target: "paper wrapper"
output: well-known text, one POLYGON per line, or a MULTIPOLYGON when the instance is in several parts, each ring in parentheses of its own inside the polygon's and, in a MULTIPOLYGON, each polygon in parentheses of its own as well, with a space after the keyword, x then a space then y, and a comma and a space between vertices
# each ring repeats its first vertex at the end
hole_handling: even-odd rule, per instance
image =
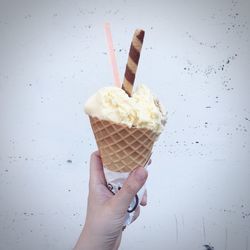
MULTIPOLYGON (((122 188, 123 184, 128 177, 130 173, 128 172, 115 172, 108 169, 104 166, 104 172, 108 187, 111 192, 115 194, 122 188)), ((132 223, 136 208, 139 206, 146 189, 145 184, 142 187, 133 199, 128 208, 124 224, 122 225, 126 226, 132 223)), ((144 167, 146 168, 148 164, 144 167)))

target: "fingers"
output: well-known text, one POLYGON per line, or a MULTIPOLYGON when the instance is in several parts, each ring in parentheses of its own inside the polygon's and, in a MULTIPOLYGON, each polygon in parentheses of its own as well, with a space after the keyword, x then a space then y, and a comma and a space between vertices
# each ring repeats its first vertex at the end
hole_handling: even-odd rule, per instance
POLYGON ((90 165, 90 186, 94 186, 99 184, 106 185, 106 182, 103 170, 103 167, 101 159, 98 151, 96 151, 91 154, 90 165))
POLYGON ((138 167, 138 168, 131 172, 127 179, 124 183, 122 188, 121 189, 113 198, 112 202, 114 206, 118 211, 126 213, 130 203, 134 197, 146 181, 148 174, 145 168, 141 167, 138 167))
POLYGON ((142 199, 140 203, 141 206, 146 206, 147 204, 147 191, 146 189, 143 195, 142 199))

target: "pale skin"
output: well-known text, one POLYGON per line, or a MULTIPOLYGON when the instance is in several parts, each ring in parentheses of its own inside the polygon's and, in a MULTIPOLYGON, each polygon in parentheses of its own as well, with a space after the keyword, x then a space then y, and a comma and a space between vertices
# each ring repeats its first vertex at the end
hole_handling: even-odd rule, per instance
MULTIPOLYGON (((142 167, 137 168, 131 172, 128 178, 125 182, 121 190, 114 196, 107 187, 107 184, 104 175, 102 162, 98 152, 94 152, 91 156, 90 165, 90 170, 89 191, 87 213, 84 227, 76 244, 74 250, 116 250, 119 248, 122 236, 124 220, 130 203, 136 194, 145 183, 148 175, 146 170, 142 167)), ((145 206, 147 202, 147 196, 145 192, 140 205, 145 206)), ((137 207, 133 220, 136 220, 140 212, 140 207, 137 207)))

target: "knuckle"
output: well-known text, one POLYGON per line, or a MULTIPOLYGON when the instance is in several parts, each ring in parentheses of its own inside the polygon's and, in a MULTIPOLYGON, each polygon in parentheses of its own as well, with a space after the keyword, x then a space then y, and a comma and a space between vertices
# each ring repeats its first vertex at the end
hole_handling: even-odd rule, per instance
POLYGON ((91 157, 91 161, 93 161, 94 160, 96 156, 96 152, 92 152, 91 155, 90 159, 91 157))
POLYGON ((134 195, 135 193, 135 189, 132 184, 128 183, 127 183, 125 187, 126 192, 130 195, 134 195))

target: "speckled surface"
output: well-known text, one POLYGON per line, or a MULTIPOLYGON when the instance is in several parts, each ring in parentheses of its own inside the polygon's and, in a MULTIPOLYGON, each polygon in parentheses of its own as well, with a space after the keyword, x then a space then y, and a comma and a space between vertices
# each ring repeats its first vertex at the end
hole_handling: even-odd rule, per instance
POLYGON ((88 171, 89 155, 96 148, 87 117, 83 113, 83 105, 87 97, 101 87, 112 83, 112 75, 106 50, 106 43, 103 28, 104 21, 110 21, 120 72, 124 73, 128 50, 134 29, 144 27, 146 34, 136 81, 146 83, 160 99, 169 112, 167 128, 154 149, 153 162, 149 169, 148 192, 148 204, 135 224, 126 229, 120 249, 142 250, 161 250, 208 249, 223 250, 250 249, 250 103, 249 99, 250 87, 249 81, 250 63, 250 29, 249 1, 144 1, 82 1, 0 1, 0 213, 0 250, 59 249, 71 249, 79 234, 84 222, 88 184, 88 171))

